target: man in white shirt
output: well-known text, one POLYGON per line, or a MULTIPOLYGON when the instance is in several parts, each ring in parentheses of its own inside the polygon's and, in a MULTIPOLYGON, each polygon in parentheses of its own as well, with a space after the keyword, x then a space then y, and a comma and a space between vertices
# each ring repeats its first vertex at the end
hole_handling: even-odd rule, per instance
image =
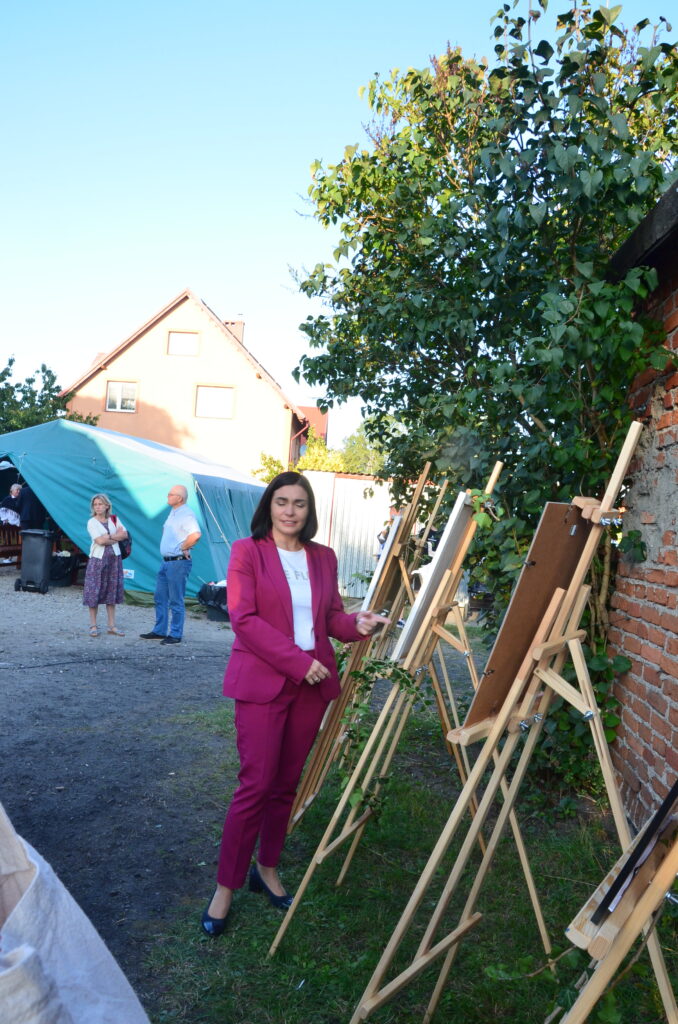
POLYGON ((200 538, 201 532, 195 515, 186 504, 188 494, 184 485, 173 485, 168 494, 167 502, 171 510, 163 528, 160 549, 163 562, 158 574, 154 595, 156 619, 152 632, 139 635, 144 639, 159 640, 165 645, 181 643, 185 616, 184 600, 187 580, 192 567, 190 551, 200 538))

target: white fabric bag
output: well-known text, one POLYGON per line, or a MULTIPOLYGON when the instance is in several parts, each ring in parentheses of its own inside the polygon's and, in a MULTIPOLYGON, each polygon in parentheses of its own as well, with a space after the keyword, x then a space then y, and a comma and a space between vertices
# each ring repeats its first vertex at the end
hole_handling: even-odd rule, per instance
POLYGON ((31 846, 17 835, 0 803, 0 1021, 7 1024, 150 1024, 132 988, 110 952, 84 913, 47 863, 31 846))

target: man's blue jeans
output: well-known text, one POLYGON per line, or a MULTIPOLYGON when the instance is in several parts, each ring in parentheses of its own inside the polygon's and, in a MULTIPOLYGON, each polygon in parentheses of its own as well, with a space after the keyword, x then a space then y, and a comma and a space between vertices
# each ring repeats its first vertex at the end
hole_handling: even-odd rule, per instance
POLYGON ((192 568, 192 561, 188 559, 180 559, 163 563, 158 573, 154 595, 156 618, 153 632, 162 635, 167 635, 169 626, 169 635, 178 639, 182 638, 185 615, 184 600, 187 580, 192 568))

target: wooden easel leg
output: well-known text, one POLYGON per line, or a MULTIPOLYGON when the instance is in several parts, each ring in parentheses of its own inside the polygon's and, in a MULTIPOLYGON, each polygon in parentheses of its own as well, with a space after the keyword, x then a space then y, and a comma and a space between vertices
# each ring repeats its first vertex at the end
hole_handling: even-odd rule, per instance
POLYGON ((356 645, 351 651, 345 672, 345 676, 341 693, 326 715, 303 774, 291 812, 288 834, 292 832, 320 789, 329 770, 337 755, 338 739, 345 710, 353 696, 354 684, 351 673, 361 662, 370 647, 363 642, 356 645))
MULTIPOLYGON (((621 963, 659 905, 664 895, 670 888, 678 872, 678 844, 674 844, 673 850, 660 865, 654 878, 637 904, 619 933, 609 953, 601 960, 575 1003, 566 1016, 562 1019, 561 1024, 584 1024, 596 1004, 613 978, 621 963)), ((678 1012, 672 990, 669 984, 670 1001, 663 1000, 668 1024, 678 1024, 678 1012)), ((654 931, 651 937, 658 940, 654 931)))
MULTIPOLYGON (((386 775, 390 766, 404 728, 414 703, 415 695, 407 695, 402 707, 398 707, 394 713, 394 720, 396 714, 399 714, 396 730, 390 743, 389 749, 379 770, 381 778, 386 775)), ((354 837, 339 874, 335 883, 337 887, 343 884, 348 869, 359 844, 366 826, 367 820, 356 833, 354 837)), ((377 751, 375 758, 372 775, 364 781, 367 786, 371 780, 377 760, 380 755, 381 751, 377 751)), ((378 784, 375 789, 375 797, 382 786, 378 784)))
POLYGON ((301 883, 297 890, 293 903, 288 910, 268 952, 269 957, 275 953, 285 932, 289 925, 316 867, 320 862, 338 823, 372 755, 373 750, 380 740, 382 731, 388 723, 389 713, 400 694, 398 685, 394 683, 359 760, 326 829, 301 883))
MULTIPOLYGON (((536 919, 546 954, 550 956, 552 948, 528 861, 524 848, 514 809, 518 794, 541 732, 542 722, 552 698, 548 690, 542 697, 539 707, 539 718, 532 724, 509 787, 502 772, 501 781, 504 802, 488 844, 487 851, 475 878, 460 919, 464 921, 472 915, 483 883, 495 855, 497 846, 505 830, 507 821, 516 823, 518 849, 536 919)), ((458 948, 457 944, 450 948, 443 963, 423 1020, 425 1024, 429 1024, 436 1010, 458 948)), ((439 921, 432 918, 425 938, 432 938, 439 921)), ((519 736, 514 733, 515 745, 519 736)))
MULTIPOLYGON (((509 818, 512 832, 523 870, 530 898, 545 952, 549 956, 553 950, 546 926, 524 843, 515 811, 511 811, 509 818)), ((464 650, 467 654, 469 672, 474 690, 478 688, 478 679, 470 649, 463 619, 458 606, 453 609, 454 622, 464 650)), ((507 797, 508 785, 504 777, 501 783, 501 788, 504 801, 507 797)), ((485 843, 481 834, 480 839, 482 853, 485 853, 485 843)), ((455 722, 458 726, 458 719, 456 711, 456 704, 453 703, 455 722)), ((465 764, 468 770, 468 761, 465 748, 461 748, 465 757, 465 764)), ((477 801, 473 800, 472 813, 477 810, 477 801)), ((468 771, 463 775, 460 768, 460 774, 463 780, 467 777, 468 771)), ((440 651, 439 656, 444 668, 444 660, 440 651)))
MULTIPOLYGON (((598 757, 622 850, 627 849, 632 840, 630 831, 617 785, 608 744, 580 641, 572 641, 569 645, 571 655, 582 693, 595 712, 589 720, 596 752, 598 757)), ((648 951, 668 1021, 675 1022, 678 1018, 678 1005, 669 979, 663 954, 657 936, 653 933, 648 940, 648 951)))
MULTIPOLYGON (((492 755, 505 732, 509 720, 519 700, 525 682, 519 676, 514 682, 470 774, 466 785, 457 800, 425 867, 370 979, 351 1022, 355 1024, 367 1016, 365 1012, 366 1004, 372 1002, 391 963, 428 889, 429 885, 468 809, 471 799, 475 794, 482 778, 492 759, 492 755)), ((491 802, 483 797, 477 817, 473 821, 470 832, 472 839, 469 844, 467 835, 468 856, 491 802)), ((504 772, 512 751, 512 745, 508 740, 500 757, 500 773, 504 772)))

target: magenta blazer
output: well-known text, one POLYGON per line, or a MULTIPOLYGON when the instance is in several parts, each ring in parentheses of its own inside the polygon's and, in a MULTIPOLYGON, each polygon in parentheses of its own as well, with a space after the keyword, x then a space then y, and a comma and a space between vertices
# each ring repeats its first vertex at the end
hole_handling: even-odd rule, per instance
POLYGON ((339 695, 340 683, 334 653, 329 636, 347 643, 362 639, 355 626, 356 615, 345 613, 338 589, 336 556, 331 548, 312 542, 305 545, 309 570, 314 621, 315 649, 310 654, 295 645, 291 594, 274 541, 271 537, 258 541, 250 537, 233 543, 227 578, 227 603, 235 639, 225 674, 223 692, 226 696, 255 703, 269 703, 280 693, 287 678, 300 685, 315 658, 330 670, 330 676, 316 685, 327 702, 339 695))

